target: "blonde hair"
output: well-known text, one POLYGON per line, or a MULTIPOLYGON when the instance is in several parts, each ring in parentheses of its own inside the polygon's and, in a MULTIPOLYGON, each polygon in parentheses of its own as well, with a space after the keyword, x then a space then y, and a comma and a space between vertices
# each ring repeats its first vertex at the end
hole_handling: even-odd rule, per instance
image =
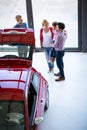
POLYGON ((42 22, 42 26, 44 26, 44 24, 48 24, 49 26, 49 23, 45 18, 42 22))

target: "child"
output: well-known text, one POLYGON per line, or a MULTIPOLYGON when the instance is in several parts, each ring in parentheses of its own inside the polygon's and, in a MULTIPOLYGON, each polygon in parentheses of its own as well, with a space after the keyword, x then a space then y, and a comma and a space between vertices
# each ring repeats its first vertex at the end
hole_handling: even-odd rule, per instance
MULTIPOLYGON (((53 29, 53 35, 54 33, 53 38, 53 44, 55 42, 56 32, 56 26, 58 25, 58 21, 57 23, 56 21, 52 23, 53 29)), ((50 57, 49 62, 54 63, 55 59, 55 50, 56 49, 52 48, 50 57)))

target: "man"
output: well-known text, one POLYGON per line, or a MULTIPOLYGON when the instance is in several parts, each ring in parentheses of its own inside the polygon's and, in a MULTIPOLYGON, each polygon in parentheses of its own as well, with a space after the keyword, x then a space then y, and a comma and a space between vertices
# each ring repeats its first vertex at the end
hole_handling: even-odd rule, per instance
MULTIPOLYGON (((17 23, 16 24, 14 27, 15 28, 27 28, 27 24, 24 22, 23 21, 22 16, 20 15, 16 15, 16 17, 15 18, 17 23)), ((18 45, 18 53, 19 57, 23 57, 26 58, 27 57, 28 47, 25 45, 18 45)))
POLYGON ((27 24, 24 22, 23 21, 22 16, 20 15, 16 15, 16 17, 15 17, 17 24, 13 27, 16 28, 27 28, 27 24))

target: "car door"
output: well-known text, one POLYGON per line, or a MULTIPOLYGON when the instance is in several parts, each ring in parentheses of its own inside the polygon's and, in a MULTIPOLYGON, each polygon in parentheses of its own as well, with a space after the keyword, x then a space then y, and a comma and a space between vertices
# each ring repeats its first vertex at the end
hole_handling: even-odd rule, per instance
POLYGON ((31 73, 29 85, 28 96, 28 106, 29 116, 30 124, 33 125, 34 125, 34 121, 36 114, 36 113, 38 106, 38 92, 39 86, 40 78, 37 73, 33 70, 31 73))
POLYGON ((44 113, 45 101, 46 97, 45 99, 46 95, 46 84, 45 86, 46 82, 46 81, 41 74, 42 73, 35 72, 34 77, 35 75, 34 79, 34 83, 37 84, 36 82, 37 82, 36 78, 37 80, 37 76, 39 78, 38 83, 38 87, 35 88, 39 88, 37 90, 37 98, 36 107, 35 113, 34 117, 35 115, 34 120, 36 125, 40 124, 43 120, 44 113))

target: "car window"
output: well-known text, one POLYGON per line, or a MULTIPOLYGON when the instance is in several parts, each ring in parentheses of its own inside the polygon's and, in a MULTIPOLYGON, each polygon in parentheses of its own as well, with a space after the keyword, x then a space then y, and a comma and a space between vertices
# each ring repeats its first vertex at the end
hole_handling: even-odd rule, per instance
POLYGON ((32 75, 32 79, 31 80, 34 87, 36 91, 37 92, 38 92, 39 82, 39 76, 37 74, 33 73, 32 75))
POLYGON ((34 73, 33 73, 30 80, 28 94, 28 108, 29 114, 30 124, 32 124, 33 120, 34 116, 33 118, 35 111, 36 103, 38 90, 39 84, 39 79, 38 75, 37 75, 34 73))
POLYGON ((28 45, 23 44, 25 43, 3 43, 5 44, 0 44, 0 58, 24 58, 28 59, 31 52, 30 50, 30 46, 28 45))
POLYGON ((2 130, 7 128, 8 126, 8 130, 14 130, 15 127, 16 128, 18 128, 18 130, 25 130, 25 125, 24 110, 24 102, 22 101, 0 101, 0 130, 2 129, 2 130), (13 125, 14 127, 14 129, 12 126, 10 125, 15 124, 13 125))

